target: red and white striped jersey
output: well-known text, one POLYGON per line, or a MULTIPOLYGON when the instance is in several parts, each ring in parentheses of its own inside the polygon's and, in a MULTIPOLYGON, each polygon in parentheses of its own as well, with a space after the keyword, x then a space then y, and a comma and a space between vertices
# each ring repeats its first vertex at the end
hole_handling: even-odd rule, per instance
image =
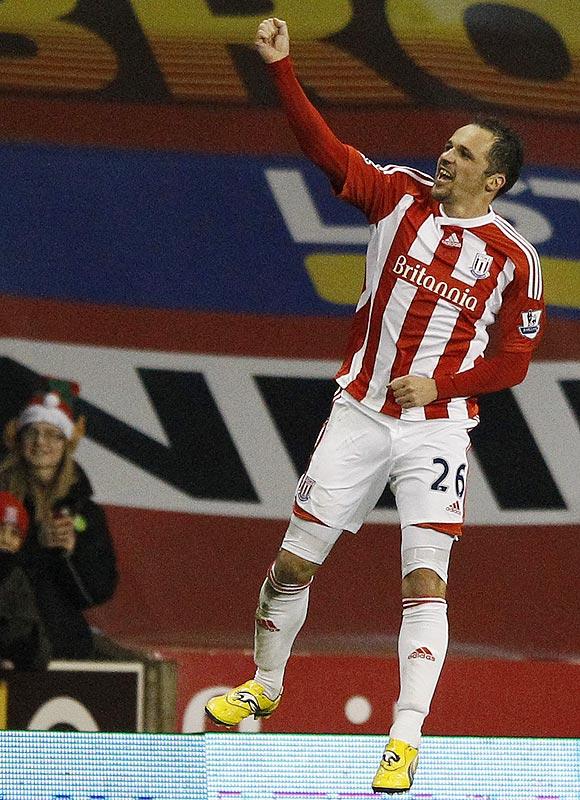
POLYGON ((402 410, 387 387, 394 378, 410 374, 438 379, 469 370, 481 360, 489 340, 488 329, 497 319, 501 350, 509 352, 531 351, 539 340, 543 322, 542 277, 537 251, 505 220, 491 210, 484 216, 474 219, 448 218, 439 202, 431 198, 432 177, 404 166, 378 166, 349 146, 348 169, 340 197, 362 209, 371 225, 363 289, 358 303, 346 357, 336 377, 339 384, 369 409, 410 420, 437 418, 466 419, 478 415, 476 398, 439 399, 425 407, 402 410))

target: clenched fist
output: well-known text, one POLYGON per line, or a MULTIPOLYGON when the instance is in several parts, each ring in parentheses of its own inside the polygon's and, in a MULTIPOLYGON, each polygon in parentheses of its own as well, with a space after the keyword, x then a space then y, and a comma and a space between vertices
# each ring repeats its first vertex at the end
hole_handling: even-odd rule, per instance
POLYGON ((263 60, 267 63, 272 63, 288 56, 290 44, 287 24, 285 21, 275 18, 269 18, 260 23, 257 32, 255 42, 255 46, 263 60))
POLYGON ((405 409, 424 406, 432 402, 437 399, 437 387, 435 381, 431 378, 409 375, 392 380, 390 384, 392 390, 396 401, 401 407, 405 409))

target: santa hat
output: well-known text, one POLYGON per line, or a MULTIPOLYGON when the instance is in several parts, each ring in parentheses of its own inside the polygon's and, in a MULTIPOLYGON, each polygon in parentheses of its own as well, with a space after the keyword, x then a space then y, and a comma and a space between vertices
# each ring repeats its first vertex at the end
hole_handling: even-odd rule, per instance
POLYGON ((52 379, 47 379, 47 385, 48 391, 34 395, 20 413, 16 421, 16 431, 21 430, 24 426, 37 422, 45 422, 51 424, 60 429, 68 440, 72 438, 75 428, 75 419, 73 411, 73 405, 74 397, 78 395, 79 389, 78 384, 52 379))
POLYGON ((29 521, 28 513, 22 502, 15 496, 9 492, 0 492, 0 525, 7 524, 17 528, 23 535, 27 532, 29 521))

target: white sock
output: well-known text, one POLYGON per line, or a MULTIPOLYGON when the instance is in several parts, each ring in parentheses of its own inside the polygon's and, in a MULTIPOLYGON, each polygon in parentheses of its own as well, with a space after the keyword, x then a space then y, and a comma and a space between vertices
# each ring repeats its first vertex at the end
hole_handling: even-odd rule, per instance
POLYGON ((285 667, 289 659, 294 641, 306 618, 308 605, 310 581, 305 585, 282 584, 276 579, 272 566, 261 588, 256 616, 254 647, 254 660, 257 667, 254 679, 263 686, 269 699, 276 699, 282 690, 285 667))
POLYGON ((448 637, 447 604, 443 598, 430 597, 426 598, 407 598, 403 600, 402 622, 398 642, 400 681, 400 693, 395 708, 394 720, 389 736, 406 742, 415 748, 419 746, 422 725, 428 713, 447 651, 448 637))

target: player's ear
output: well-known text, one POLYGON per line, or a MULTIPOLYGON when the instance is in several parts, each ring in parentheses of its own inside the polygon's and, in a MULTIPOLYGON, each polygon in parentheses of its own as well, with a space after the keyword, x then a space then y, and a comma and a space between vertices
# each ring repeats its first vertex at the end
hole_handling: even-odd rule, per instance
POLYGON ((496 195, 505 184, 506 182, 506 176, 501 173, 495 173, 487 177, 485 187, 487 191, 496 195))

